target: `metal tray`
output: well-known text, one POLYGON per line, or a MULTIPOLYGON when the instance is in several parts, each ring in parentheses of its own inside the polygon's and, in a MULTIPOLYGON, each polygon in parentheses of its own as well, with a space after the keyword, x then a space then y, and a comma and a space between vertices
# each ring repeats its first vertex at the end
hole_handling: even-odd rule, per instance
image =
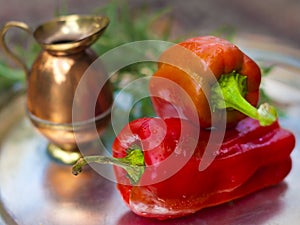
MULTIPOLYGON (((240 199, 215 207, 205 209, 193 215, 173 220, 161 221, 139 217, 132 213, 121 200, 114 183, 102 177, 92 170, 87 170, 78 177, 72 176, 70 166, 60 164, 54 161, 47 155, 46 150, 47 141, 36 132, 25 115, 25 95, 21 94, 13 97, 0 111, 0 216, 0 224, 21 224, 28 225, 32 224, 79 225, 85 224, 126 225, 174 224, 178 225, 193 224, 197 225, 226 224, 234 225, 261 224, 294 225, 300 223, 300 151, 298 143, 293 153, 293 167, 291 172, 284 181, 278 185, 260 191, 240 199)), ((271 98, 276 101, 285 114, 279 119, 282 126, 292 131, 299 141, 300 135, 300 52, 276 42, 261 37, 249 36, 240 36, 235 42, 252 57, 260 63, 267 65, 275 65, 271 73, 263 81, 264 89, 271 98)))

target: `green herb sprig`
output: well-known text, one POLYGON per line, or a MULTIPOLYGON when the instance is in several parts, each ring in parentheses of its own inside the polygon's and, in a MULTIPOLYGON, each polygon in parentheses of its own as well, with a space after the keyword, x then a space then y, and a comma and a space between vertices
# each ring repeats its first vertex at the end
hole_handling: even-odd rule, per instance
MULTIPOLYGON (((166 28, 160 35, 153 30, 152 24, 161 19, 168 13, 170 12, 170 9, 164 8, 158 11, 152 12, 146 7, 142 9, 131 10, 129 7, 128 2, 124 0, 113 0, 103 7, 96 8, 91 14, 108 16, 110 20, 110 25, 101 37, 92 47, 100 56, 107 51, 126 43, 141 40, 157 39, 164 40, 168 40, 171 25, 166 27, 166 28)), ((10 88, 17 83, 23 84, 25 81, 25 74, 21 69, 12 67, 6 58, 2 57, 0 60, 0 92, 10 88)), ((27 63, 30 65, 40 50, 40 49, 36 43, 29 43, 29 46, 25 50, 21 44, 15 43, 14 46, 14 51, 19 55, 26 56, 27 63)), ((122 69, 121 73, 128 73, 135 74, 135 76, 140 76, 145 65, 136 64, 122 69)), ((64 3, 63 8, 60 12, 54 12, 55 16, 59 16, 63 14, 68 14, 68 7, 64 3)), ((116 83, 116 88, 118 88, 118 83, 116 83)))

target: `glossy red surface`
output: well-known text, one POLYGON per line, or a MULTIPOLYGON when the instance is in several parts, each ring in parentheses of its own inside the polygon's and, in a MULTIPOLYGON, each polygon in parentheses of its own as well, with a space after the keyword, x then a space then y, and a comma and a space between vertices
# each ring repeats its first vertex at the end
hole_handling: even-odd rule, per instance
MULTIPOLYGON (((233 225, 262 224, 297 225, 300 220, 300 182, 299 178, 300 168, 300 147, 298 143, 292 155, 293 165, 291 172, 281 184, 259 191, 244 198, 221 205, 202 210, 190 216, 173 220, 161 221, 139 217, 131 212, 125 205, 115 187, 114 183, 100 176, 92 170, 87 170, 78 177, 72 175, 70 166, 62 165, 53 161, 46 153, 46 140, 35 131, 25 115, 23 109, 23 97, 13 98, 6 107, 1 109, 0 114, 1 123, 0 132, 0 224, 53 224, 60 225, 71 224, 75 225, 88 224, 130 225, 135 224, 144 225, 161 224, 165 225, 172 224, 180 225, 191 224, 228 224, 233 225)), ((280 109, 284 111, 284 115, 280 120, 281 125, 294 133, 297 141, 300 137, 300 93, 299 89, 300 61, 299 52, 268 43, 255 42, 239 40, 240 44, 244 46, 251 56, 261 61, 276 64, 270 75, 264 80, 265 90, 271 98, 275 99, 280 109)))

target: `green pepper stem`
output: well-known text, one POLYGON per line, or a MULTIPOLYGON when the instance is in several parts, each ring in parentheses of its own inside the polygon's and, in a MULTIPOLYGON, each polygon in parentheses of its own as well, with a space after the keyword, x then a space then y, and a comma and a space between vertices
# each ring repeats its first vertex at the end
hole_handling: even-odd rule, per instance
POLYGON ((145 170, 144 157, 142 150, 138 149, 130 149, 127 155, 123 158, 116 158, 105 156, 88 156, 80 158, 73 166, 72 168, 72 172, 75 176, 82 172, 82 167, 90 163, 108 164, 117 166, 123 168, 127 173, 128 177, 130 180, 132 184, 136 184, 140 179, 145 170))
POLYGON ((250 117, 259 121, 260 125, 265 126, 272 124, 277 118, 277 114, 274 107, 266 103, 262 104, 258 109, 253 106, 243 97, 246 92, 246 81, 247 77, 239 74, 234 71, 230 74, 226 74, 222 75, 217 84, 212 87, 212 94, 211 98, 213 109, 223 109, 232 108, 239 111, 244 114, 250 117))

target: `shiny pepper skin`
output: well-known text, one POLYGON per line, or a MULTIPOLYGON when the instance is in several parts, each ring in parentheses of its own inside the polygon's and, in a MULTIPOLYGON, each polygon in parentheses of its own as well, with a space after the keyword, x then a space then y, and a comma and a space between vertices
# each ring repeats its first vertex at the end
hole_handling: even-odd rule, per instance
POLYGON ((216 124, 221 120, 226 120, 226 127, 233 127, 237 122, 246 117, 246 115, 229 107, 224 115, 223 109, 217 109, 211 101, 212 94, 211 90, 214 84, 220 79, 222 75, 226 75, 233 73, 237 73, 245 77, 245 82, 242 95, 249 104, 256 107, 259 99, 259 89, 261 81, 261 71, 257 64, 236 46, 228 41, 214 36, 203 36, 188 39, 166 50, 160 58, 161 61, 157 70, 152 77, 150 81, 149 88, 155 110, 158 116, 165 118, 175 117, 186 118, 195 122, 195 116, 191 115, 191 110, 194 106, 197 112, 200 126, 204 128, 209 128, 213 126, 211 117, 214 115, 216 119, 216 124), (186 95, 181 94, 180 90, 174 90, 174 88, 168 85, 168 81, 173 82, 178 85, 178 89, 183 89, 186 95), (205 63, 203 70, 197 68, 197 64, 200 64, 194 56, 205 63), (184 48, 191 53, 185 52, 180 48, 184 48), (186 100, 187 96, 189 97, 191 102, 186 100), (207 72, 206 65, 211 73, 207 72), (210 77, 210 73, 213 77, 215 80, 210 77), (183 115, 178 115, 179 111, 183 115), (164 80, 155 78, 164 78, 164 80))
POLYGON ((194 213, 203 208, 221 204, 239 198, 266 187, 274 185, 282 181, 291 170, 291 160, 290 156, 295 144, 295 138, 292 133, 280 127, 277 122, 265 127, 260 126, 257 121, 249 118, 240 121, 235 128, 226 131, 224 139, 220 147, 216 144, 212 146, 215 158, 205 170, 200 171, 199 167, 210 136, 216 131, 202 130, 187 121, 174 118, 167 119, 151 118, 143 118, 131 122, 120 132, 113 144, 113 157, 118 158, 123 158, 132 146, 138 147, 143 151, 145 163, 145 170, 137 184, 132 184, 128 178, 126 171, 119 167, 114 168, 117 181, 117 187, 127 205, 134 213, 146 217, 165 219, 183 216, 194 213), (183 144, 185 149, 178 150, 179 140, 190 140, 183 144), (173 171, 175 165, 181 164, 179 170, 173 171), (189 149, 192 145, 196 143, 195 148, 189 149), (151 140, 160 140, 154 144, 151 140), (187 151, 192 151, 189 155, 187 151))

